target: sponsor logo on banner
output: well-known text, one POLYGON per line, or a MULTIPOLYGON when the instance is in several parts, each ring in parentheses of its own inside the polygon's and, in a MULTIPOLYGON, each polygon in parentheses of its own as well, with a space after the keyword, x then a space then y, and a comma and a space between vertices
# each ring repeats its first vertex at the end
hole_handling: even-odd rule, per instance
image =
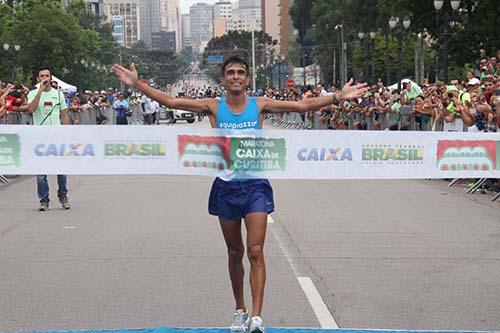
POLYGON ((286 148, 284 139, 254 138, 228 137, 209 137, 185 135, 179 135, 178 139, 179 145, 179 155, 180 163, 183 167, 206 168, 211 169, 254 172, 273 171, 284 171, 286 163, 286 148))
POLYGON ((0 167, 14 166, 19 167, 20 165, 20 142, 18 134, 0 134, 0 167))
POLYGON ((395 145, 375 144, 373 145, 362 145, 362 161, 366 164, 383 164, 387 165, 416 164, 424 164, 424 147, 419 145, 395 145))
POLYGON ((70 143, 72 144, 39 144, 35 146, 34 153, 36 156, 43 157, 94 157, 95 155, 94 148, 92 144, 70 143))
POLYGON ((229 142, 230 138, 222 137, 209 137, 185 135, 178 135, 178 145, 180 163, 183 167, 194 168, 203 168, 223 170, 227 170, 229 167, 229 142))
POLYGON ((475 141, 451 140, 438 140, 437 155, 437 166, 439 170, 446 171, 485 171, 500 170, 498 155, 500 150, 500 141, 495 141, 479 140, 475 141))
POLYGON ((158 141, 114 141, 112 142, 105 142, 104 147, 104 154, 105 158, 115 158, 146 159, 153 159, 162 158, 166 157, 166 144, 162 142, 158 141))
POLYGON ((238 171, 256 172, 271 171, 285 171, 286 167, 286 148, 285 139, 267 138, 243 138, 235 137, 231 139, 231 170, 238 171))
POLYGON ((314 148, 303 148, 298 151, 297 155, 298 161, 353 161, 351 148, 314 148))

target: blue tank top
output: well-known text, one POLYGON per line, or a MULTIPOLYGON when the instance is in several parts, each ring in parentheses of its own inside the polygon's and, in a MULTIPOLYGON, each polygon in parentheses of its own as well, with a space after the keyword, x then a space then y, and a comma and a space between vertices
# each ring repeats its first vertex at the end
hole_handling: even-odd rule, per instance
POLYGON ((218 101, 217 116, 217 127, 219 128, 232 130, 253 129, 261 129, 259 122, 259 112, 257 104, 255 97, 249 97, 247 100, 247 104, 244 110, 239 114, 234 114, 231 110, 229 106, 225 97, 223 97, 218 101))
MULTIPOLYGON (((247 104, 243 111, 239 114, 234 114, 227 103, 227 99, 225 97, 221 97, 218 103, 217 114, 217 128, 226 129, 228 130, 261 129, 259 122, 259 112, 257 103, 255 97, 249 97, 247 100, 247 104)), ((260 181, 257 179, 244 179, 243 174, 232 171, 228 171, 226 174, 218 176, 224 181, 234 183, 250 183, 260 181)))

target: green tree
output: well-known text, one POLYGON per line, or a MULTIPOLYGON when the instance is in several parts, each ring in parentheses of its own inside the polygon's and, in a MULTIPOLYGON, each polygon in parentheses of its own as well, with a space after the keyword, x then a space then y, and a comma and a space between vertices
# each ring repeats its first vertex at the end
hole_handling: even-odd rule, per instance
POLYGON ((20 44, 22 48, 17 60, 27 72, 32 72, 41 65, 49 65, 60 77, 63 68, 70 69, 74 60, 81 55, 86 55, 98 46, 98 35, 95 31, 82 29, 74 17, 64 12, 57 1, 32 0, 24 1, 20 4, 15 6, 10 16, 4 19, 5 32, 2 37, 6 40, 20 44))
MULTIPOLYGON (((218 81, 220 78, 220 72, 218 66, 209 66, 207 60, 209 55, 222 55, 226 57, 233 55, 238 55, 244 59, 250 64, 251 62, 252 36, 251 32, 245 31, 229 31, 228 33, 220 37, 216 37, 211 39, 204 50, 203 57, 202 67, 208 69, 208 74, 214 81, 218 81)), ((256 68, 260 67, 260 64, 269 65, 272 60, 273 55, 271 49, 273 45, 272 37, 262 31, 255 31, 256 63, 256 68)))

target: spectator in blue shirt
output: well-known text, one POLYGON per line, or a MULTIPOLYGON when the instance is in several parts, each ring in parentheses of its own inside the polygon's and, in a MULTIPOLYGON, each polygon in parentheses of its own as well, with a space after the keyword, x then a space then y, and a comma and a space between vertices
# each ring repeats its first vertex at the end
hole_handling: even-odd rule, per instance
POLYGON ((114 102, 113 107, 115 111, 116 115, 116 124, 119 125, 128 125, 127 115, 128 117, 130 110, 130 108, 129 103, 125 100, 124 99, 124 94, 120 92, 118 95, 118 100, 114 102))

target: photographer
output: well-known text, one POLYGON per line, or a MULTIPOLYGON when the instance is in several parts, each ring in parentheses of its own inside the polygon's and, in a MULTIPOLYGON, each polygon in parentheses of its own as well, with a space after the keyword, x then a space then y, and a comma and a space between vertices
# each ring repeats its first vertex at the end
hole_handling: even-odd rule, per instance
POLYGON ((26 108, 21 107, 26 105, 26 97, 24 93, 24 87, 21 85, 15 85, 12 83, 8 83, 6 96, 2 98, 4 102, 5 108, 4 112, 7 114, 7 124, 20 124, 20 115, 18 112, 26 111, 26 108))
MULTIPOLYGON (((65 98, 62 92, 52 88, 51 83, 52 76, 49 67, 42 67, 37 70, 36 74, 36 78, 39 84, 39 88, 29 92, 28 97, 27 111, 33 115, 33 121, 34 125, 43 125, 47 126, 54 125, 61 125, 61 120, 64 125, 69 124, 69 118, 65 98)), ((40 202, 39 211, 47 211, 49 208, 49 187, 46 175, 37 175, 37 189, 40 202)), ((63 209, 69 209, 70 207, 67 196, 67 175, 57 175, 58 185, 58 197, 63 209)))
POLYGON ((131 116, 131 113, 129 103, 125 100, 124 99, 124 95, 120 92, 118 95, 118 100, 114 102, 113 107, 116 113, 116 124, 119 125, 128 125, 128 122, 127 117, 131 116))
POLYGON ((2 118, 7 114, 7 110, 11 103, 7 103, 7 97, 12 93, 10 92, 14 91, 14 85, 8 84, 6 85, 5 91, 1 91, 2 95, 0 97, 0 118, 2 118))

